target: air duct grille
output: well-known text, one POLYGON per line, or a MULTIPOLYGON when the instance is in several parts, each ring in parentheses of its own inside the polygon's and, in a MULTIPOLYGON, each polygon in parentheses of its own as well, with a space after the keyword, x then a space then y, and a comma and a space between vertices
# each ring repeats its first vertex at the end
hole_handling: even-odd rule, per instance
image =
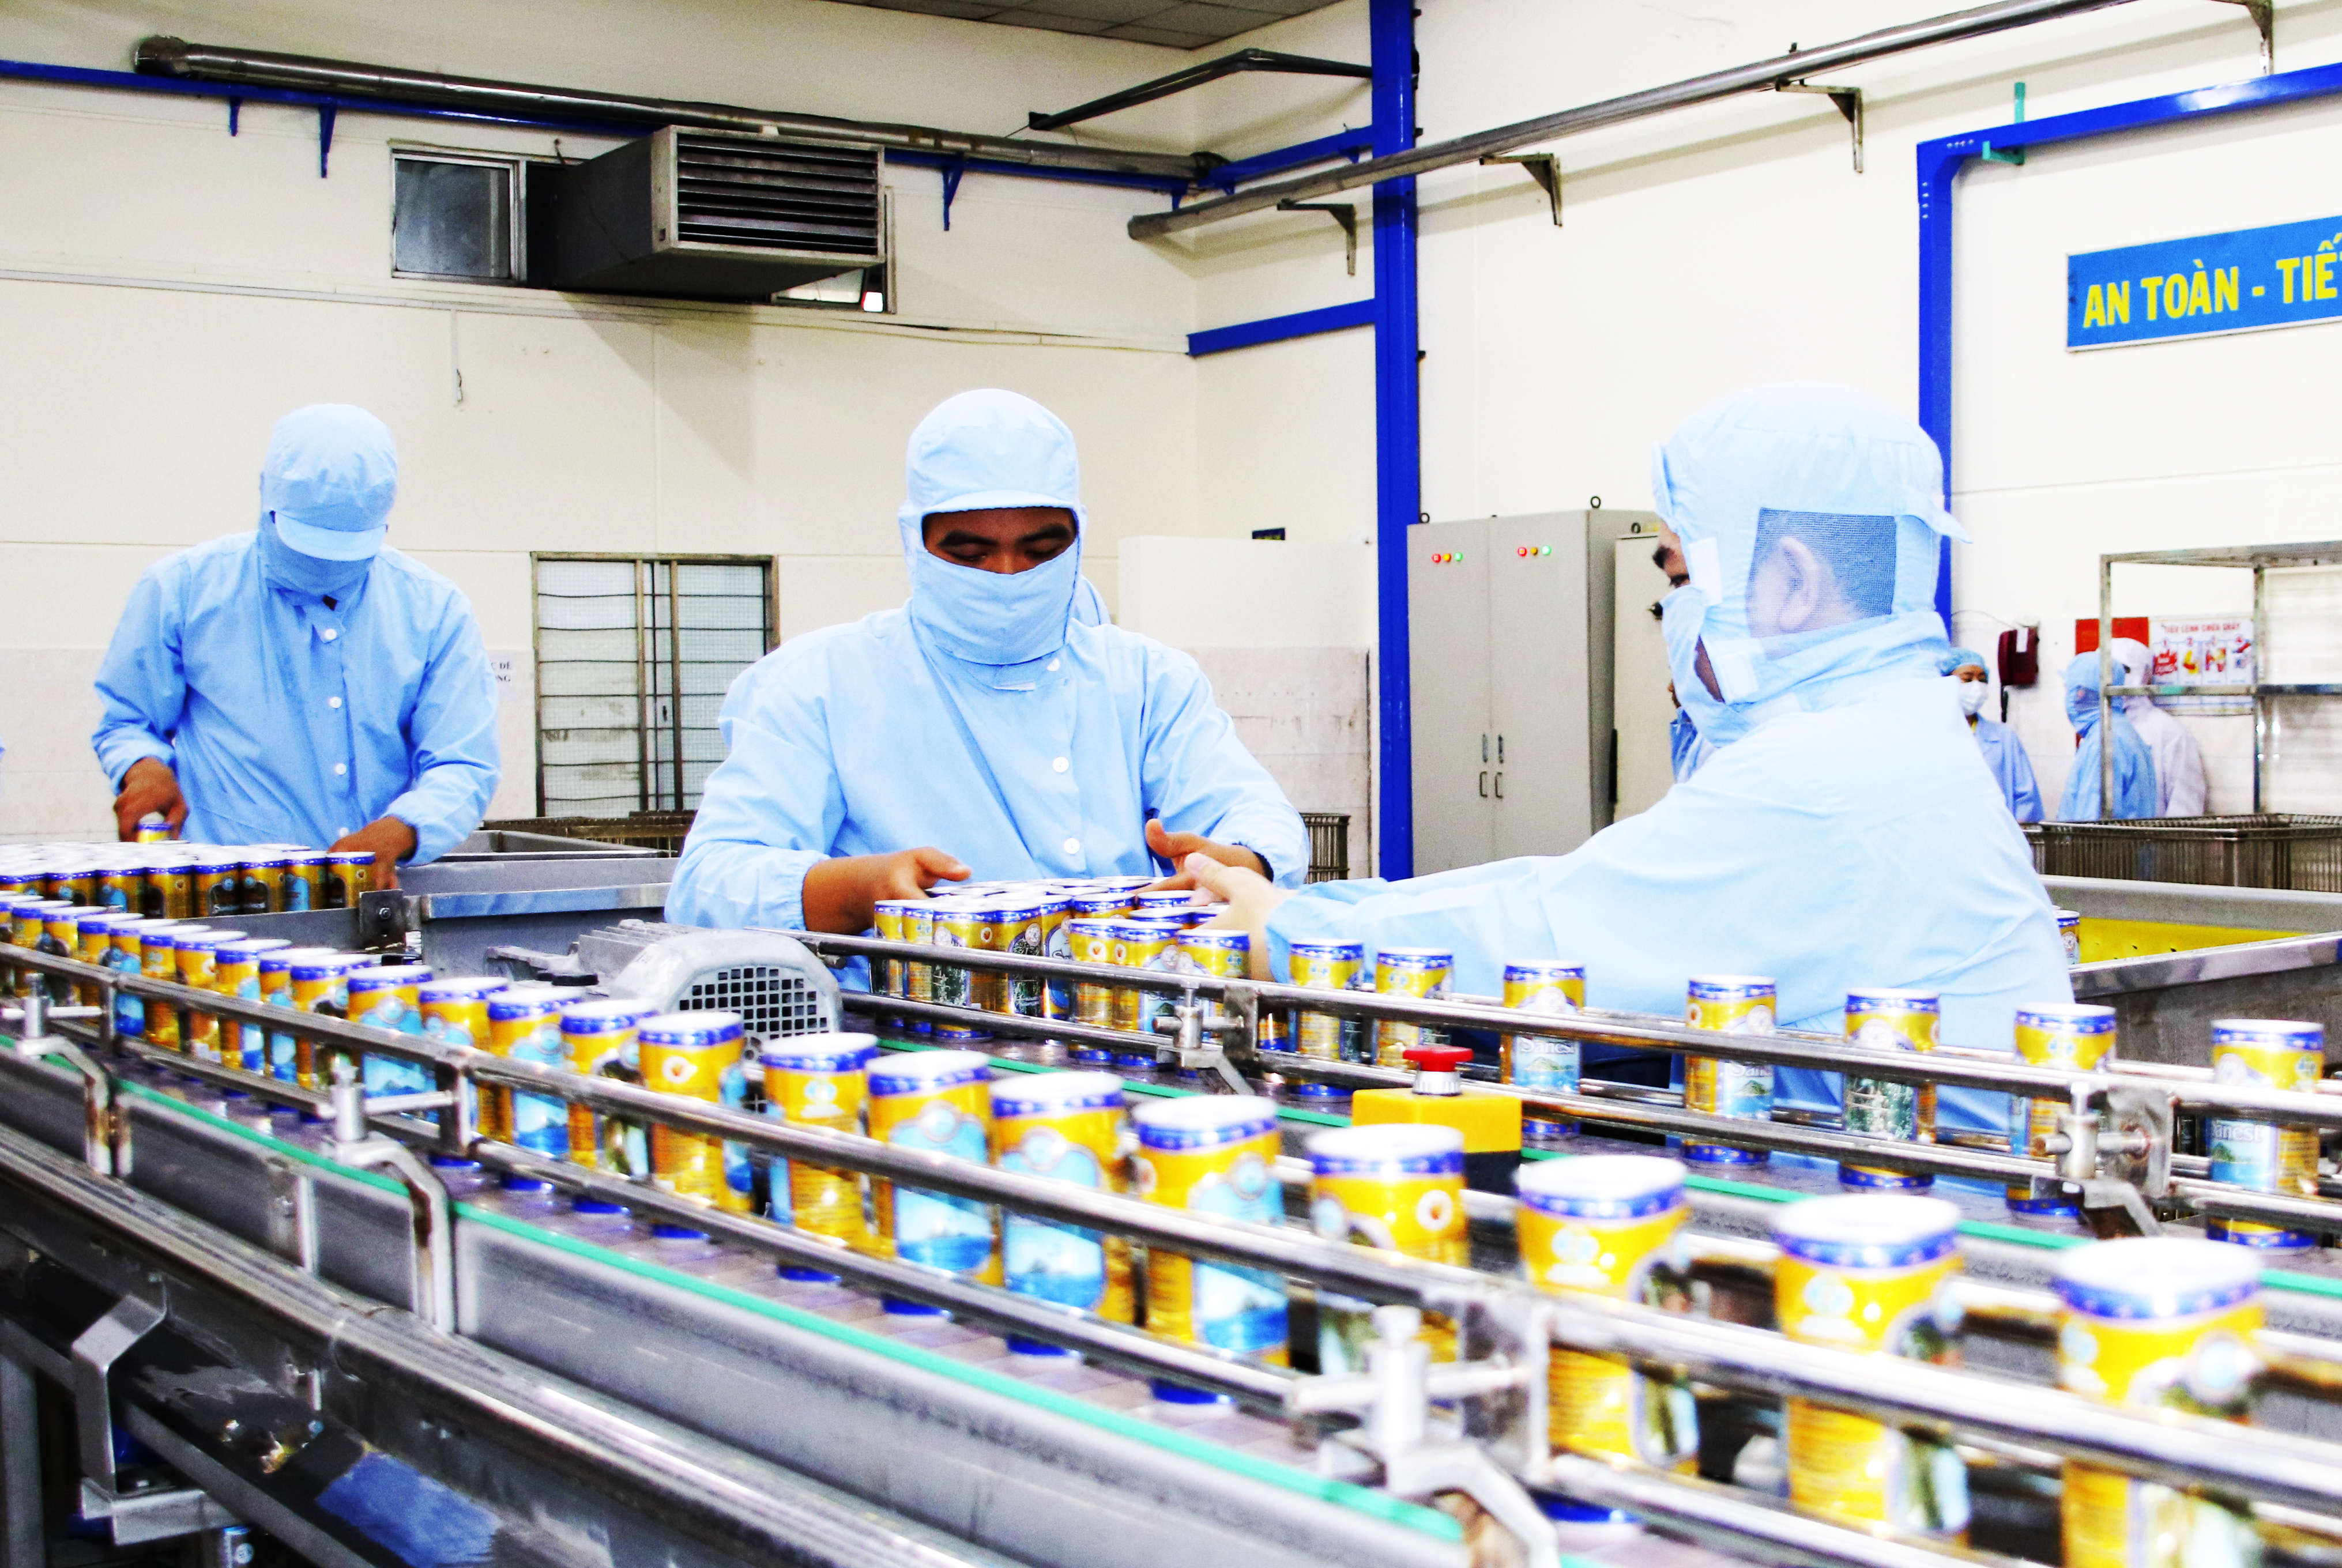
POLYGON ((849 256, 871 256, 881 253, 879 154, 871 149, 676 133, 674 140, 676 239, 682 242, 797 253, 820 252, 849 256))

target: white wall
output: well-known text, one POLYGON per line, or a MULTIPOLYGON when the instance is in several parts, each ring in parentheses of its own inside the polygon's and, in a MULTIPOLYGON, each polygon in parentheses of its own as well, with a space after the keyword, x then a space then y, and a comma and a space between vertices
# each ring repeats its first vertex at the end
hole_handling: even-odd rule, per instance
MULTIPOLYGON (((343 113, 327 179, 319 179, 314 114, 248 104, 233 139, 220 102, 0 83, 0 339, 14 374, 0 380, 0 567, 18 604, 71 605, 68 613, 0 617, 0 643, 51 679, 0 691, 0 738, 9 744, 0 837, 76 836, 107 832, 106 789, 89 756, 87 679, 136 572, 167 552, 252 524, 255 473, 275 416, 305 401, 356 401, 384 415, 401 441, 402 492, 392 538, 470 593, 492 652, 530 647, 529 551, 660 551, 777 554, 784 636, 900 602, 905 587, 894 525, 904 435, 935 401, 972 385, 1008 385, 1058 408, 1084 444, 1091 574, 1111 598, 1121 537, 1195 527, 1194 288, 1182 268, 1120 237, 1123 222, 1160 197, 1089 185, 967 176, 946 234, 936 173, 894 169, 899 317, 886 320, 759 307, 665 305, 391 279, 387 264, 392 144, 551 154, 550 135, 343 113)), ((0 55, 121 70, 145 34, 521 79, 991 131, 1184 63, 1181 52, 799 0, 640 6, 588 0, 481 8, 443 0, 359 9, 307 0, 241 7, 31 3, 0 11, 0 55)), ((1120 145, 1186 148, 1193 106, 1177 101, 1119 118, 1120 145)), ((533 813, 533 753, 522 700, 495 813, 533 813)), ((607 145, 560 137, 573 157, 607 145)))
MULTIPOLYGON (((1857 385, 1917 414, 1917 142, 2005 122, 2019 79, 2033 118, 2255 75, 2258 40, 2239 8, 2184 0, 2137 3, 1830 75, 1867 91, 1867 174, 1853 174, 1847 127, 1827 98, 1758 95, 1554 143, 1565 175, 1565 227, 1517 168, 1464 166, 1420 180, 1424 508, 1434 516, 1518 514, 1586 504, 1647 506, 1650 445, 1706 400, 1764 381, 1813 377, 1857 385)), ((2117 549, 2342 537, 2333 481, 2342 440, 2323 411, 2336 326, 2070 355, 2061 347, 2067 252, 2330 214, 2342 110, 2328 105, 2036 155, 2025 167, 1972 171, 1959 195, 1960 338, 1955 505, 1978 536, 1955 568, 1961 638, 1986 649, 2002 620, 2040 621, 2047 673, 2070 652, 2072 619, 2096 611, 2096 556, 2117 549)), ((1419 116, 1426 140, 1465 134, 1953 9, 1939 0, 1769 0, 1727 7, 1555 6, 1528 0, 1438 0, 1421 7, 1419 116)), ((1203 516, 1262 499, 1298 538, 1353 538, 1372 528, 1371 343, 1357 332, 1218 356, 1199 376, 1203 516)), ((1336 231, 1313 215, 1265 213, 1158 241, 1199 274, 1203 318, 1214 325, 1370 294, 1370 257, 1346 280, 1336 231)), ((1246 152, 1364 121, 1364 100, 1330 89, 1280 119, 1263 114, 1256 83, 1237 113, 1207 99, 1203 135, 1221 151, 1246 152)), ((2286 809, 2334 810, 2342 734, 2327 710, 2292 704, 2272 802, 2286 809)), ((2241 605, 2236 581, 2138 570, 2119 584, 2125 613, 2215 611, 2241 605)), ((2277 64, 2288 71, 2342 59, 2342 8, 2322 1, 2278 8, 2277 64)), ((1245 41, 1363 59, 1365 0, 1348 1, 1245 41)), ((2053 802, 2072 745, 2048 674, 2013 707, 2053 802)), ((2199 720, 2219 811, 2248 805, 2248 721, 2199 720)), ((2336 600, 2303 585, 2273 652, 2328 625, 2336 600)))

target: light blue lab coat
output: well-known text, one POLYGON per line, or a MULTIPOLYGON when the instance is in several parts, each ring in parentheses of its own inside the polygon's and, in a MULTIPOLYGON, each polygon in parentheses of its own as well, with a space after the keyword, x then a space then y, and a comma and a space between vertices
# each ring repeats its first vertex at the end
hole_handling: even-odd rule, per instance
POLYGON ((976 664, 921 646, 904 608, 795 638, 735 680, 719 718, 729 754, 709 781, 667 904, 668 918, 699 925, 800 928, 805 873, 824 857, 887 853, 930 844, 961 858, 979 879, 1098 876, 1157 871, 1143 842, 1146 819, 1255 850, 1284 885, 1299 886, 1308 869, 1308 840, 1296 811, 1238 739, 1192 657, 1115 625, 1072 623, 1057 653, 1017 665, 976 664))
POLYGON ((321 848, 386 814, 415 828, 418 864, 445 853, 476 828, 499 780, 495 685, 469 602, 452 583, 395 550, 384 549, 335 607, 265 577, 258 535, 249 532, 215 540, 157 562, 135 585, 96 680, 104 715, 93 741, 105 774, 116 788, 133 763, 152 756, 173 767, 189 808, 182 837, 206 843, 292 842, 321 848))
MULTIPOLYGON (((1316 884, 1282 905, 1268 924, 1276 972, 1284 976, 1292 941, 1336 939, 1453 949, 1456 991, 1499 995, 1504 963, 1555 958, 1585 964, 1588 1005, 1681 1017, 1692 974, 1772 976, 1782 1027, 1839 1033, 1848 988, 1877 986, 1940 991, 1944 1043, 2008 1050, 2018 1004, 2072 1000, 2053 914, 2024 842, 1942 682, 1928 675, 1877 685, 1865 698, 1815 712, 1784 714, 1716 753, 1646 811, 1608 827, 1567 856, 1516 859, 1393 884, 1376 881, 1316 884)), ((1943 1126, 2004 1130, 2007 1095, 1946 1087, 1938 1104, 1943 1126)), ((1837 1110, 1837 1074, 1777 1068, 1777 1103, 1837 1110)))
POLYGON ((2029 757, 2014 728, 1981 714, 1974 722, 1973 734, 2015 820, 2022 824, 2043 820, 2043 804, 2029 757))
MULTIPOLYGON (((2097 654, 2077 654, 2063 674, 2068 718, 2079 740, 2061 799, 2058 820, 2067 822, 2099 820, 2103 735, 2099 724, 2097 654)), ((2160 792, 2151 751, 2124 714, 2122 702, 2116 702, 2110 714, 2113 750, 2114 809, 2104 815, 2110 819, 2123 820, 2155 817, 2160 810, 2160 792)))

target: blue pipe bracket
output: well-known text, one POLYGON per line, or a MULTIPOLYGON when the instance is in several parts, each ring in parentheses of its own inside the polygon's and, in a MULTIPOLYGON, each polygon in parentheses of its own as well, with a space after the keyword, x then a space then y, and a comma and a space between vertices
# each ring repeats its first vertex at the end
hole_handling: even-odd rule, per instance
MULTIPOLYGON (((1919 236, 1918 323, 1919 423, 1938 445, 1944 464, 1946 505, 1950 502, 1953 454, 1953 228, 1957 176, 1974 160, 2021 164, 2024 149, 2158 129, 2234 114, 2272 109, 2342 95, 2342 64, 2275 75, 2034 120, 2025 120, 2021 86, 2015 121, 2007 125, 1923 142, 1916 149, 1919 236)), ((1952 617, 1950 544, 1945 542, 1935 602, 1948 629, 1952 617)))
POLYGON ((1188 334, 1187 355, 1200 357, 1254 346, 1360 327, 1373 327, 1376 322, 1376 303, 1371 299, 1357 301, 1188 334))

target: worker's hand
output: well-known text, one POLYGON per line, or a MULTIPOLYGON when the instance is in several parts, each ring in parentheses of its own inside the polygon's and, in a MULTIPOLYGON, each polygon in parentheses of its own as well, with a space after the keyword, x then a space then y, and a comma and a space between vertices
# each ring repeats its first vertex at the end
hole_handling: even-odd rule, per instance
POLYGON ((1195 834, 1167 832, 1159 819, 1148 820, 1145 836, 1148 850, 1175 867, 1175 875, 1155 884, 1159 889, 1186 889, 1197 885, 1181 869, 1189 856, 1201 854, 1222 864, 1256 872, 1266 878, 1270 873, 1265 859, 1251 849, 1223 844, 1195 834))
POLYGON ((189 811, 172 769, 155 757, 140 758, 126 770, 114 805, 118 838, 124 842, 135 842, 140 819, 152 813, 162 813, 175 836, 189 811))
POLYGON ((923 897, 937 881, 967 879, 971 870, 956 858, 930 845, 892 854, 834 858, 818 862, 806 874, 801 898, 807 930, 842 934, 859 934, 874 925, 876 902, 886 899, 923 897))
POLYGON ((374 887, 377 892, 397 888, 399 862, 415 853, 418 840, 413 826, 395 817, 385 816, 328 845, 329 853, 367 853, 374 855, 374 887))
POLYGON ((1267 924, 1276 908, 1294 895, 1252 870, 1225 864, 1204 853, 1196 853, 1181 863, 1186 884, 1214 894, 1229 906, 1226 912, 1209 923, 1203 929, 1239 929, 1249 934, 1249 975, 1256 980, 1271 980, 1267 924))

